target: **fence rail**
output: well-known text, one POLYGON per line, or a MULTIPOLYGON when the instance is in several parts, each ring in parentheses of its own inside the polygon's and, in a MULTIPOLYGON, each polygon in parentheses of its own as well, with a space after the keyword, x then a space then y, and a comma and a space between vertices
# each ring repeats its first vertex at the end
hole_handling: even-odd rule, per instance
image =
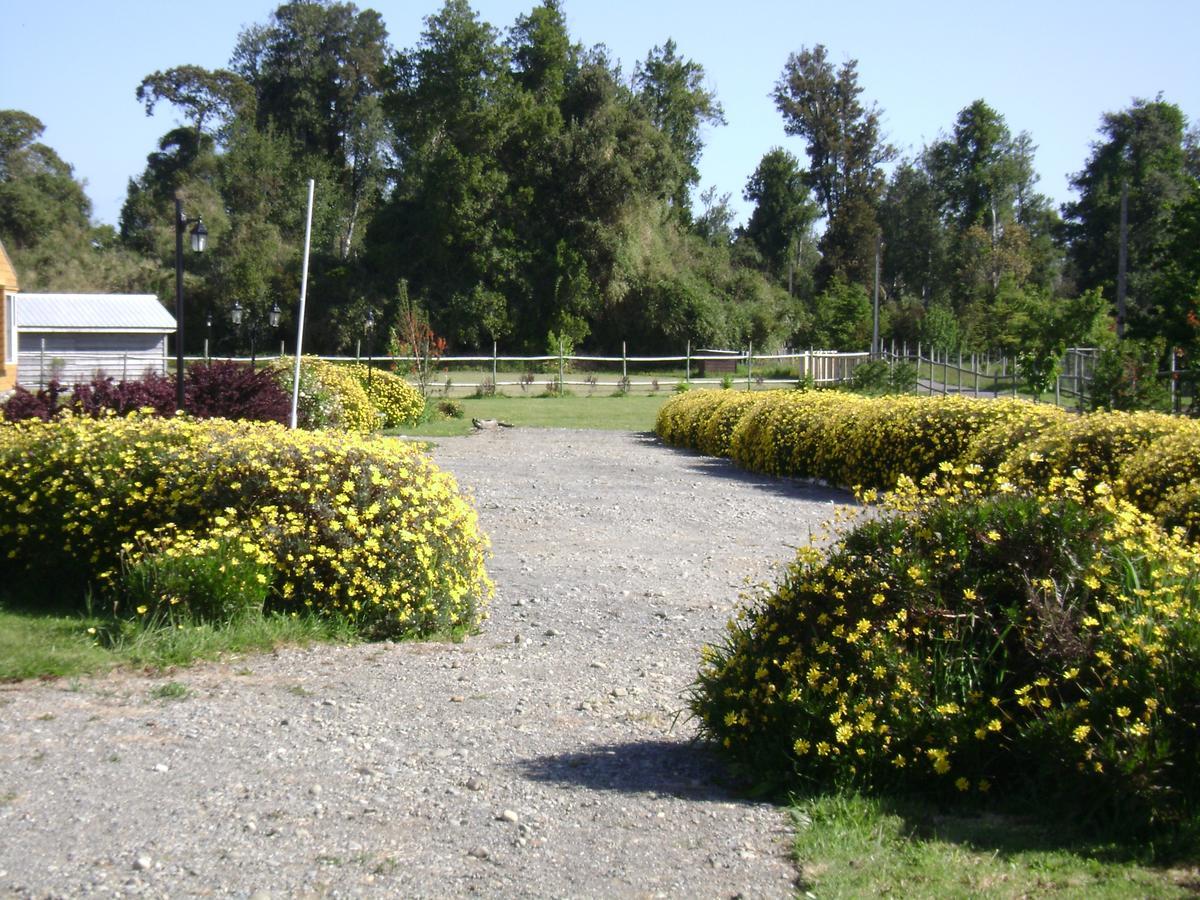
MULTIPOLYGON (((749 389, 785 386, 805 382, 828 388, 852 381, 857 368, 871 360, 871 353, 807 349, 762 353, 751 347, 734 351, 695 350, 689 345, 683 355, 630 355, 623 349, 622 355, 574 354, 503 355, 496 344, 491 354, 444 356, 431 361, 436 370, 427 381, 431 393, 452 397, 481 393, 524 393, 541 388, 550 393, 581 389, 649 393, 670 390, 677 386, 737 386, 749 389)), ((892 344, 881 349, 878 358, 892 370, 902 363, 916 368, 915 392, 930 394, 969 394, 973 396, 1032 396, 1022 385, 1016 358, 1002 354, 947 352, 921 345, 892 344)), ((53 353, 22 350, 19 361, 19 383, 30 389, 44 388, 50 380, 79 380, 79 374, 120 379, 139 378, 147 372, 170 373, 174 359, 131 353, 53 353)), ((1071 348, 1066 351, 1052 389, 1054 403, 1079 409, 1089 408, 1099 351, 1093 348, 1071 348)), ((1194 410, 1199 371, 1176 368, 1174 357, 1169 368, 1157 377, 1169 389, 1170 409, 1181 412, 1186 399, 1194 410)), ((322 356, 328 361, 367 363, 408 372, 423 360, 410 356, 345 356, 322 356)), ((186 357, 191 363, 212 359, 265 363, 281 357, 282 353, 249 357, 186 357)))

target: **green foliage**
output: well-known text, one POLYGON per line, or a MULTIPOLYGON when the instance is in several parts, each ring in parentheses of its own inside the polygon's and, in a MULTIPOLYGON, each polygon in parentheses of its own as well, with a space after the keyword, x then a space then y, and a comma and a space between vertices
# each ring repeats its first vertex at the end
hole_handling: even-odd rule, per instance
POLYGON ((866 289, 835 277, 826 290, 815 299, 812 343, 817 346, 842 351, 850 351, 865 348, 870 344, 872 329, 872 305, 866 289))
POLYGON ((157 626, 171 627, 178 624, 206 623, 218 625, 244 617, 261 615, 269 592, 269 568, 260 549, 237 533, 222 534, 211 537, 200 537, 192 533, 173 533, 165 540, 152 542, 125 557, 113 593, 120 608, 127 615, 145 616, 157 626))
POLYGON ((917 371, 914 363, 892 363, 882 360, 874 360, 857 366, 853 371, 851 378, 851 388, 858 392, 868 394, 905 393, 912 391, 916 387, 917 371))
POLYGON ((1082 812, 1167 829, 1195 812, 1199 739, 1194 719, 1200 634, 1196 617, 1195 550, 1171 539, 1125 506, 1089 506, 1067 487, 1041 495, 984 496, 968 486, 959 495, 897 498, 894 510, 855 526, 826 553, 804 549, 778 585, 732 622, 724 646, 709 648, 690 703, 705 733, 757 777, 788 785, 898 787, 967 800, 993 792, 1026 792, 1082 812))
POLYGON ((1094 410, 1127 410, 1165 408, 1168 395, 1166 387, 1158 378, 1159 362, 1165 354, 1165 347, 1162 341, 1127 339, 1119 342, 1109 341, 1102 346, 1094 367, 1093 376, 1089 384, 1089 405, 1094 410))

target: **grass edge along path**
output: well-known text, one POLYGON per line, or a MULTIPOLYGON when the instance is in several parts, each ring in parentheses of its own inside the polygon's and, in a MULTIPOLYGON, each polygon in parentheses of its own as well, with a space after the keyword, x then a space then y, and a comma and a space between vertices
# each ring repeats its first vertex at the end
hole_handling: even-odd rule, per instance
MULTIPOLYGON (((653 432, 658 413, 663 404, 674 395, 669 393, 645 396, 629 395, 621 396, 509 397, 469 398, 453 401, 463 406, 463 418, 442 418, 419 424, 385 430, 385 434, 415 438, 461 436, 473 432, 472 419, 495 419, 520 427, 536 427, 643 432, 653 432)), ((430 402, 437 404, 436 396, 430 402)))
POLYGON ((0 600, 0 684, 34 678, 76 677, 102 674, 115 668, 126 667, 162 670, 239 654, 267 652, 285 646, 325 643, 349 644, 358 641, 352 629, 336 619, 314 615, 263 614, 220 625, 199 624, 172 628, 145 626, 135 620, 98 616, 84 616, 55 611, 35 611, 0 600))
POLYGON ((795 825, 794 854, 799 875, 799 897, 844 898, 883 896, 914 898, 1009 897, 1134 898, 1195 896, 1200 874, 1195 868, 1165 868, 1141 864, 1130 846, 1100 844, 1033 815, 944 811, 920 799, 894 800, 848 791, 795 799, 791 811, 795 825))

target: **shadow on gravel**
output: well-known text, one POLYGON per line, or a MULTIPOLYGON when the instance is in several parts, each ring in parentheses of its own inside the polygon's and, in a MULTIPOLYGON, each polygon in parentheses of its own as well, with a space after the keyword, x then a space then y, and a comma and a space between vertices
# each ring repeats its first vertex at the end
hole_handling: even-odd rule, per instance
POLYGON ((580 751, 540 757, 519 763, 518 768, 526 778, 537 782, 624 793, 659 793, 690 800, 736 802, 745 800, 737 785, 725 775, 724 765, 717 755, 701 745, 666 741, 635 741, 624 743, 594 746, 580 751))
POLYGON ((661 447, 687 460, 688 469, 699 475, 720 478, 752 488, 770 492, 781 496, 809 501, 851 505, 856 505, 851 492, 790 478, 768 476, 740 469, 727 459, 704 455, 688 449, 672 447, 661 442, 654 433, 644 432, 634 435, 638 444, 661 447))

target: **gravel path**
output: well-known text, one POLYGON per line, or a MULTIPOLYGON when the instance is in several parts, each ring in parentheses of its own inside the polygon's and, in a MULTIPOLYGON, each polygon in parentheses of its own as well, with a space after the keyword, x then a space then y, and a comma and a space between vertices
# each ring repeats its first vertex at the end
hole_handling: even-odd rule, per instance
POLYGON ((515 429, 439 441, 433 456, 474 493, 493 546, 497 596, 483 633, 460 644, 398 644, 295 649, 158 675, 122 673, 91 679, 0 685, 0 897, 154 896, 671 897, 789 896, 794 882, 786 811, 740 799, 681 711, 702 643, 716 640, 745 583, 765 579, 844 494, 740 473, 725 463, 665 448, 651 437, 621 433, 515 429), (163 697, 171 682, 187 687, 182 698, 163 697))

